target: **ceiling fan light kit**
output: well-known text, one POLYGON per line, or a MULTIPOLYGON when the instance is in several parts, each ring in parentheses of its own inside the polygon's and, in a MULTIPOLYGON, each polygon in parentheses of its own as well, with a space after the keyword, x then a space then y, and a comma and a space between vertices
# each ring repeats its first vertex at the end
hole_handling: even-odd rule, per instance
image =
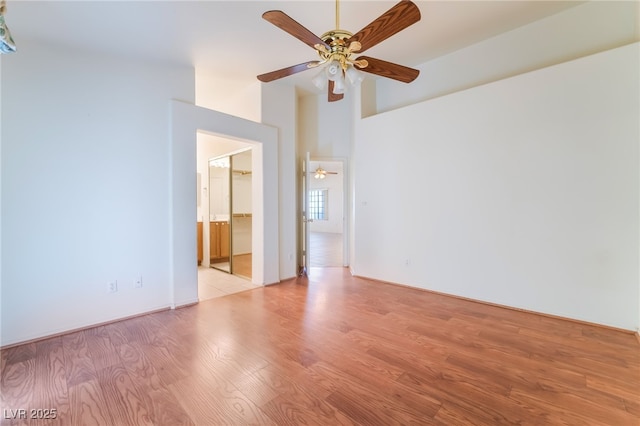
POLYGON ((314 178, 317 179, 325 179, 328 173, 329 174, 338 174, 337 172, 333 172, 327 171, 320 166, 315 170, 314 178))
POLYGON ((301 72, 311 68, 322 68, 312 79, 313 84, 322 91, 328 86, 328 98, 330 102, 342 99, 348 83, 352 85, 360 84, 364 77, 362 71, 407 83, 413 81, 419 74, 418 70, 378 59, 362 56, 354 58, 354 54, 363 52, 420 20, 421 16, 418 7, 412 2, 408 0, 401 1, 357 33, 353 34, 339 28, 339 2, 336 0, 336 29, 329 31, 318 37, 280 10, 266 11, 262 17, 316 50, 320 58, 320 61, 311 61, 268 73, 259 75, 258 79, 263 82, 269 82, 301 72))

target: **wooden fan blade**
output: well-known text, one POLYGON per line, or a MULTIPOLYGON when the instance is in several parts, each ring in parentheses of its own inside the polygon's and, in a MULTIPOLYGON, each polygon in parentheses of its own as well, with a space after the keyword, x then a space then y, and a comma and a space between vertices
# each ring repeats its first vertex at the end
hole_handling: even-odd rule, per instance
POLYGON ((306 44, 315 49, 315 45, 319 44, 329 49, 330 46, 309 30, 287 15, 283 12, 278 10, 266 11, 262 16, 264 19, 280 28, 291 35, 297 38, 306 44))
POLYGON ((358 61, 362 60, 366 60, 368 64, 366 67, 361 67, 356 63, 355 65, 357 69, 370 73, 407 83, 411 82, 417 78, 420 72, 419 70, 393 63, 374 58, 363 56, 357 58, 358 61))
POLYGON ((339 100, 343 99, 344 95, 345 94, 334 94, 333 91, 334 85, 334 81, 330 80, 328 82, 328 101, 331 102, 339 101, 339 100))
POLYGON ((361 53, 420 20, 421 16, 419 9, 412 1, 401 1, 350 38, 350 42, 356 41, 360 43, 361 47, 357 53, 361 53))
POLYGON ((317 65, 320 61, 310 61, 267 73, 256 76, 260 81, 265 82, 269 82, 301 72, 313 67, 317 65))

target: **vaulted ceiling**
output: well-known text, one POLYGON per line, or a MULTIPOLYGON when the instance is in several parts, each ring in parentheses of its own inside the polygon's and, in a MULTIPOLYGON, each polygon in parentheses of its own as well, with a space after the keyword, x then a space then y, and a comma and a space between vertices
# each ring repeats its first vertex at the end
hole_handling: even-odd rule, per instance
MULTIPOLYGON (((335 28, 336 4, 334 0, 311 1, 306 0, 294 1, 31 1, 9 0, 5 17, 19 50, 21 40, 40 40, 48 43, 192 66, 206 70, 213 75, 229 79, 255 81, 256 75, 315 59, 317 55, 313 49, 261 18, 262 13, 268 10, 281 10, 317 35, 335 28)), ((580 4, 575 1, 415 1, 421 12, 422 20, 367 51, 366 55, 410 66, 416 66, 421 63, 580 4)), ((341 28, 355 33, 398 2, 392 1, 341 0, 339 4, 341 28)), ((312 76, 304 72, 282 80, 312 91, 316 89, 307 83, 312 76)))

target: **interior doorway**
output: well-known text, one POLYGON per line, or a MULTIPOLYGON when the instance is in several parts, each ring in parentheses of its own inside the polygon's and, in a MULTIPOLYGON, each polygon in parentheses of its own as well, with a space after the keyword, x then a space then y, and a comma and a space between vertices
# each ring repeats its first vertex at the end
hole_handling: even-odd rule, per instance
POLYGON ((204 134, 198 134, 197 143, 197 162, 199 178, 197 215, 198 219, 198 300, 204 300, 254 288, 259 285, 252 283, 253 271, 253 216, 252 211, 253 179, 258 178, 252 173, 253 165, 252 146, 247 143, 204 134))
POLYGON ((344 253, 347 253, 346 246, 346 170, 345 161, 338 159, 309 159, 306 169, 307 174, 305 181, 306 221, 306 259, 308 267, 340 267, 349 265, 344 253))
POLYGON ((176 100, 170 100, 171 135, 170 140, 170 216, 169 220, 170 234, 170 265, 171 309, 198 303, 197 235, 194 222, 199 216, 197 208, 197 174, 201 173, 197 161, 197 141, 202 135, 227 138, 246 143, 252 147, 253 175, 257 182, 253 189, 253 237, 252 284, 259 286, 280 282, 280 249, 278 245, 279 230, 278 165, 278 130, 273 127, 176 100))

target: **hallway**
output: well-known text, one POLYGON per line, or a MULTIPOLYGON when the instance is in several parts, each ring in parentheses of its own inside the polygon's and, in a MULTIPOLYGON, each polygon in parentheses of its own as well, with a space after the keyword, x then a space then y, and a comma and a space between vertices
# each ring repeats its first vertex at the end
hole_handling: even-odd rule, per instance
POLYGON ((309 242, 310 259, 309 263, 310 267, 339 267, 343 266, 343 233, 311 232, 309 242))

